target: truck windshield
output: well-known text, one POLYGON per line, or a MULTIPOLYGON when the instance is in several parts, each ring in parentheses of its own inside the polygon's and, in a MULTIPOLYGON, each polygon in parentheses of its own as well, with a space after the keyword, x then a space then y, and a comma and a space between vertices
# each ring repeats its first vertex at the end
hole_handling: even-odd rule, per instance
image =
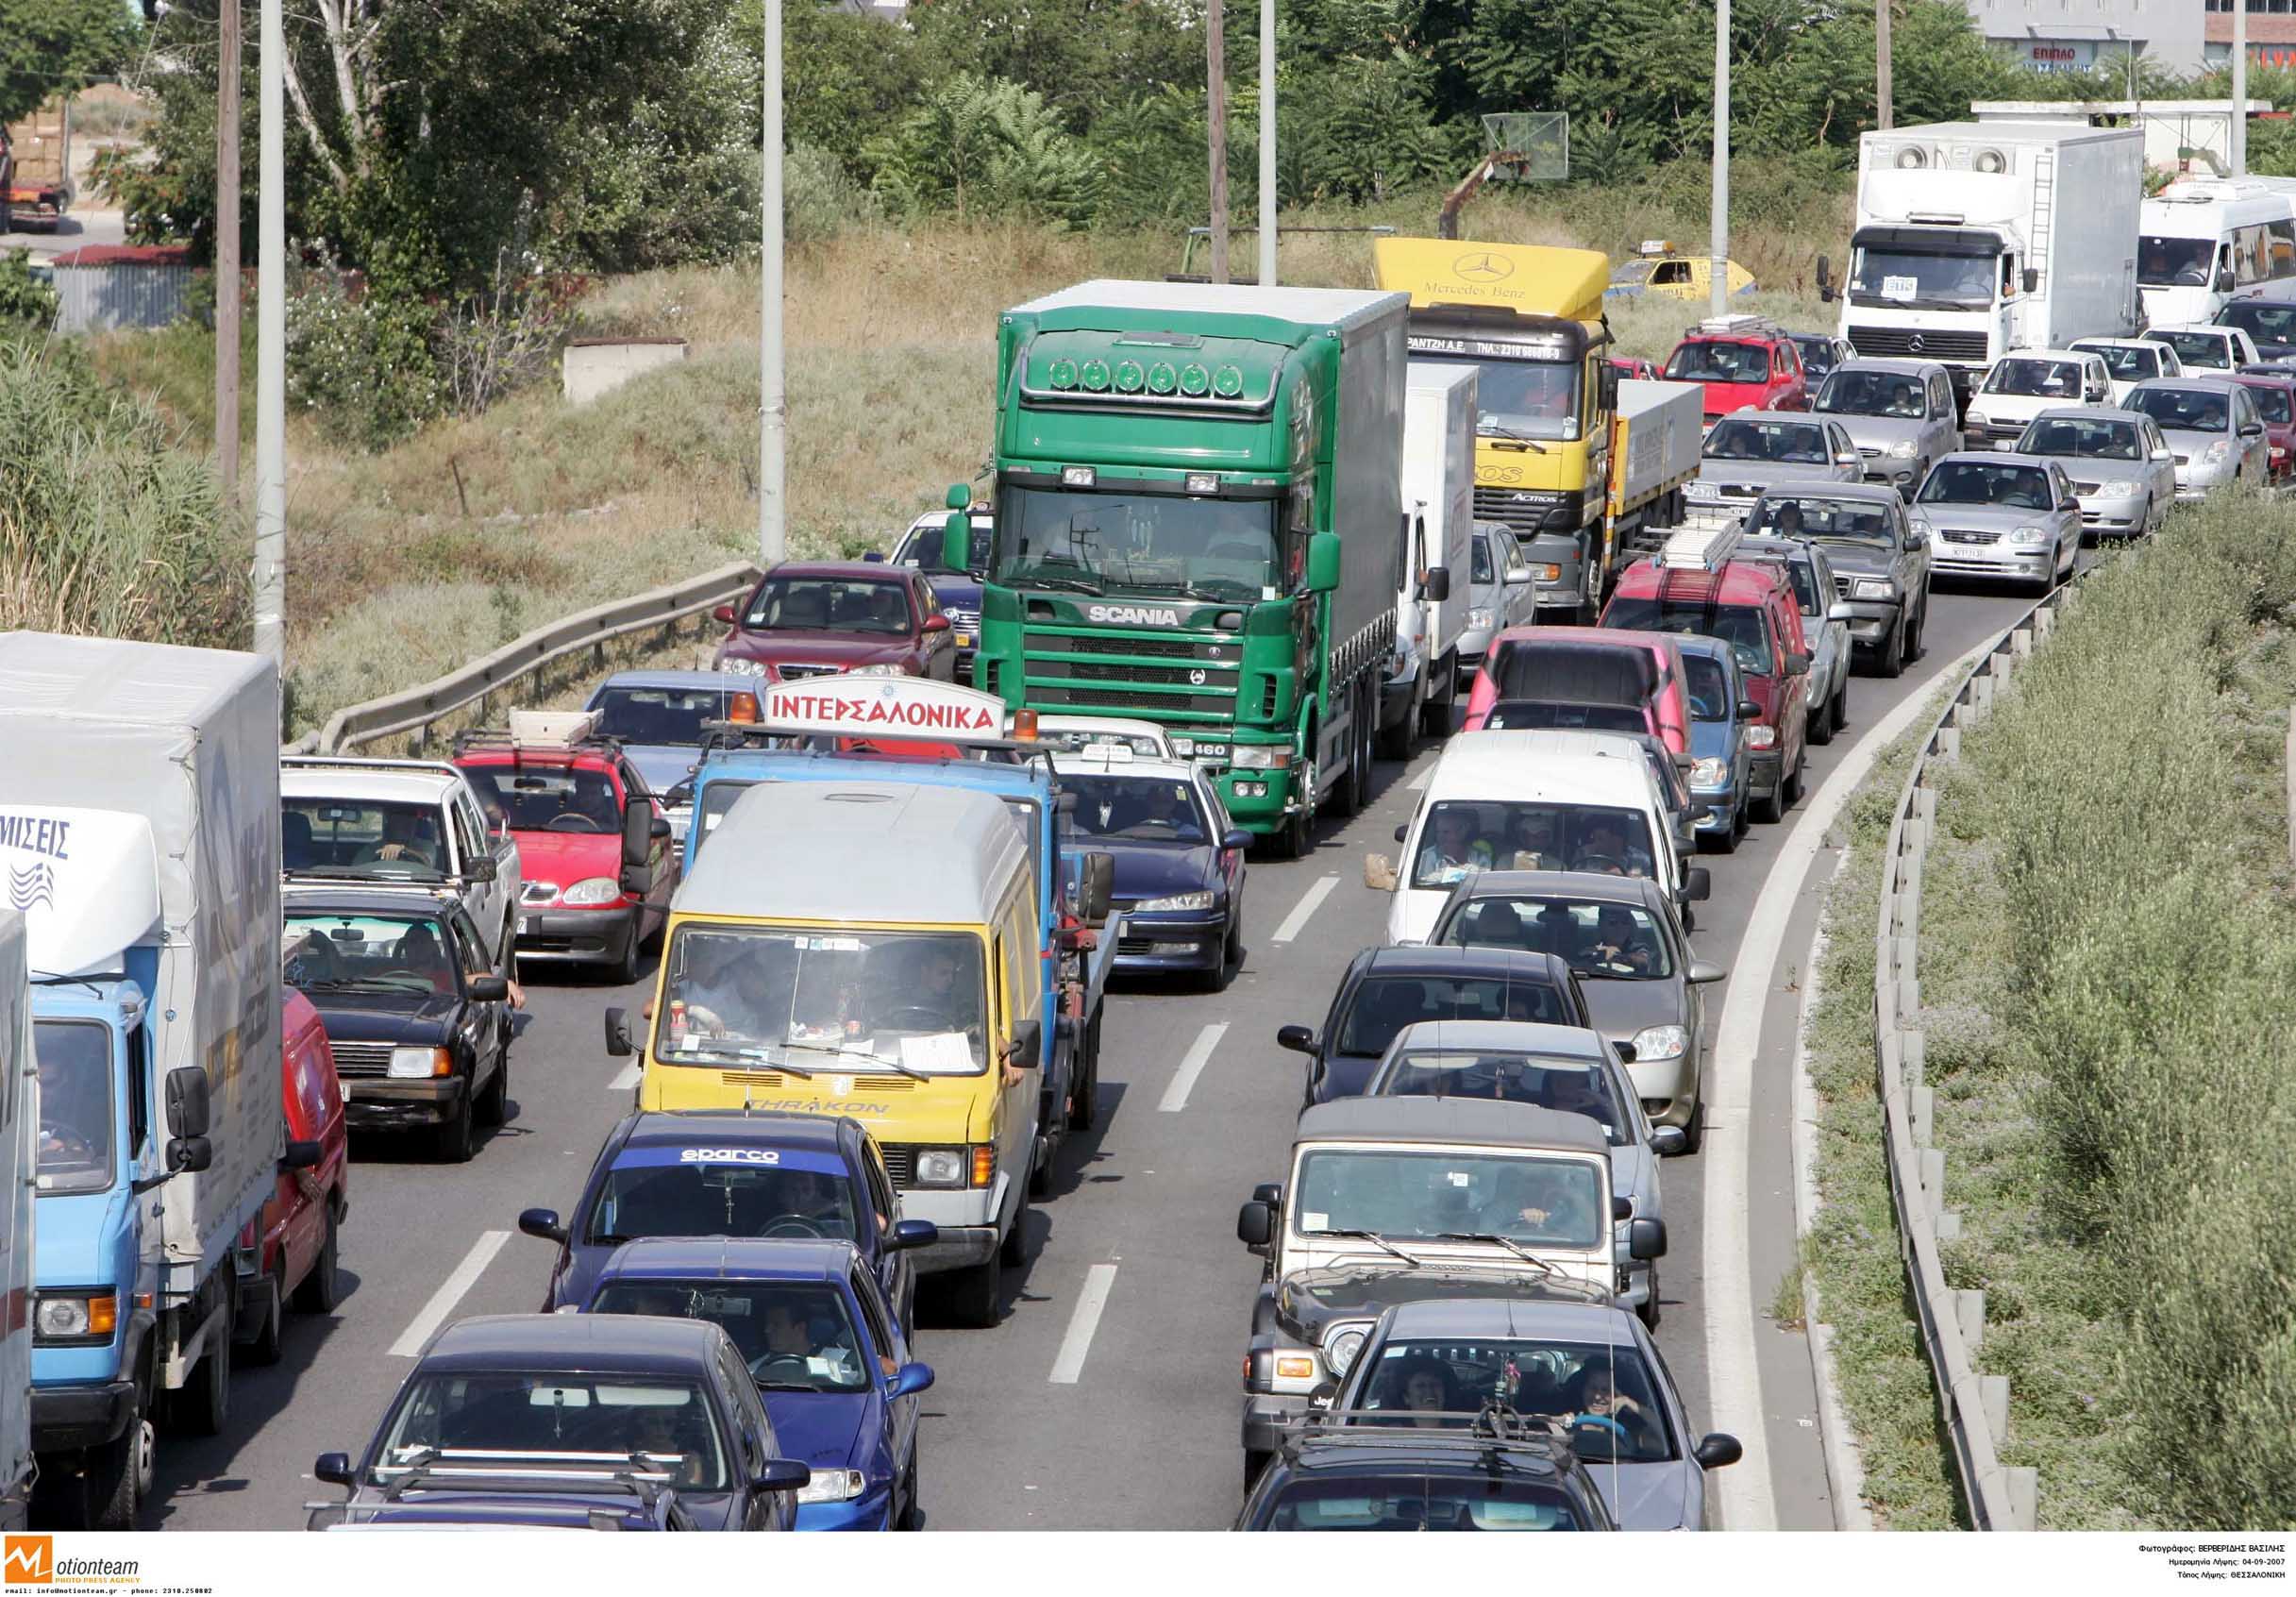
POLYGON ((1997 244, 1973 241, 1956 249, 1940 239, 1939 245, 1926 247, 1915 243, 1864 244, 1853 245, 1847 292, 1854 303, 1871 307, 1956 310, 1989 308, 2002 274, 1997 244))
POLYGON ((34 1042, 39 1079, 40 1137, 37 1163, 37 1191, 41 1196, 107 1190, 110 1184, 114 1134, 109 1029, 97 1021, 35 1020, 34 1042))
POLYGON ((1868 370, 1836 370, 1827 378, 1813 406, 1819 412, 1919 420, 1926 415, 1922 380, 1913 376, 1868 370))
POLYGON ((1459 1149, 1429 1152, 1366 1148, 1310 1151, 1302 1157, 1293 1215, 1298 1236, 1362 1231, 1392 1239, 1438 1238, 1450 1233, 1500 1236, 1521 1244, 1588 1250, 1604 1242, 1609 1233, 1600 1163, 1592 1160, 1459 1149))
POLYGON ((2143 235, 2138 242, 2138 284, 2145 287, 2206 287, 2210 280, 2210 265, 2217 252, 2217 241, 2212 238, 2193 238, 2160 235, 2143 235))
POLYGON ((669 946, 654 1050, 656 1058, 674 1064, 749 1063, 846 1073, 874 1062, 913 1075, 976 1074, 983 1067, 985 1008, 980 940, 967 933, 746 928, 689 924, 679 929, 669 946))
POLYGON ((1579 437, 1580 395, 1584 374, 1583 363, 1484 359, 1478 362, 1479 431, 1505 436, 1566 440, 1579 437))
POLYGON ((839 1290, 832 1286, 796 1281, 745 1282, 719 1278, 686 1282, 612 1281, 600 1290, 589 1312, 705 1320, 724 1328, 760 1386, 769 1390, 858 1392, 870 1387, 865 1349, 839 1290))
POLYGON ((1499 801, 1476 802, 1451 800, 1435 803, 1418 838, 1411 886, 1440 889, 1487 868, 1564 869, 1651 878, 1655 872, 1645 816, 1633 810, 1610 806, 1499 801))
POLYGON ((724 1443, 709 1400, 694 1382, 648 1373, 632 1378, 551 1371, 515 1372, 456 1369, 411 1380, 368 1473, 371 1483, 389 1483, 422 1466, 436 1451, 451 1448, 521 1456, 540 1470, 602 1466, 599 1454, 617 1463, 641 1451, 683 1491, 728 1490, 724 1443))
POLYGON ((1277 565, 1277 500, 1190 497, 1179 494, 1036 489, 1008 485, 1000 491, 994 581, 1009 586, 1050 588, 1089 594, 1167 595, 1214 602, 1257 600, 1269 589, 1288 585, 1277 565))

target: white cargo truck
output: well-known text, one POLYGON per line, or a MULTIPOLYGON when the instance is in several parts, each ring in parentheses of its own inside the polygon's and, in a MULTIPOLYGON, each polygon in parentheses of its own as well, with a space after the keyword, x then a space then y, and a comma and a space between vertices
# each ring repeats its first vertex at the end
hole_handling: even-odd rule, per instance
POLYGON ((1448 735, 1457 695, 1457 649, 1468 619, 1479 370, 1470 365, 1412 360, 1407 367, 1401 473, 1401 512, 1405 534, 1397 574, 1397 633, 1382 686, 1380 731, 1382 752, 1388 758, 1406 758, 1416 734, 1448 735))
POLYGON ((1855 227, 1843 285, 1840 331, 1861 357, 1922 359, 1945 363, 1964 402, 1974 381, 2002 355, 2019 348, 2062 348, 2080 337, 2128 337, 2139 328, 2137 244, 2143 194, 2143 132, 2137 128, 2097 128, 2082 124, 1952 123, 1871 131, 1861 136, 1855 227))
POLYGON ((1613 541, 1611 565, 1620 570, 1635 553, 1654 550, 1686 519, 1683 490, 1698 474, 1705 428, 1702 384, 1626 378, 1619 380, 1605 519, 1613 541))
MULTIPOLYGON (((32 1302, 34 1238, 34 1174, 39 1107, 25 927, 21 916, 0 904, 0 1186, 6 1231, 0 1233, 0 1281, 11 1304, 32 1302)), ((26 1529, 34 1465, 30 1423, 32 1321, 28 1314, 11 1314, 0 1331, 0 1531, 18 1532, 26 1529)))
POLYGON ((281 1098, 278 687, 275 666, 256 655, 14 631, 0 642, 0 872, 26 927, 42 1124, 38 1168, 31 1417, 44 1495, 55 1494, 61 1516, 89 1528, 130 1529, 151 1482, 157 1423, 210 1436, 226 1423, 242 1234, 275 1189, 286 1149, 281 1098))

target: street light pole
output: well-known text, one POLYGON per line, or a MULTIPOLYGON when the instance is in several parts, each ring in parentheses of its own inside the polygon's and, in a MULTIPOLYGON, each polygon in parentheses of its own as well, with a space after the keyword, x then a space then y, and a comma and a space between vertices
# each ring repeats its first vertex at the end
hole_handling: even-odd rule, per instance
POLYGON ((786 407, 784 352, 784 287, 782 39, 781 0, 763 0, 762 182, 763 186, 761 275, 761 429, 758 484, 760 563, 769 566, 786 558, 786 407))
POLYGON ((1259 122, 1259 219, 1258 282, 1263 286, 1274 286, 1277 280, 1276 102, 1276 22, 1275 0, 1260 0, 1259 122))
POLYGON ((1892 47, 1891 34, 1893 0, 1876 0, 1877 126, 1885 131, 1894 126, 1892 47))
POLYGON ((282 0, 260 0, 260 54, 258 365, 254 642, 256 651, 283 667, 286 547, 284 436, 285 396, 285 309, 284 40, 282 0))
POLYGON ((2248 0, 2233 0, 2232 103, 2228 144, 2229 163, 2233 177, 2246 176, 2246 113, 2248 52, 2246 17, 2248 0))
POLYGON ((242 0, 222 0, 219 14, 216 211, 215 314, 215 440, 219 479, 226 508, 237 510, 240 492, 241 338, 243 292, 241 238, 242 0))
POLYGON ((1710 251, 1710 313, 1718 317, 1725 313, 1728 294, 1727 268, 1730 137, 1730 0, 1718 0, 1714 102, 1714 134, 1710 251))
POLYGON ((1230 281, 1230 242, 1224 46, 1224 0, 1211 0, 1206 8, 1210 252, 1210 277, 1213 283, 1224 284, 1230 281))

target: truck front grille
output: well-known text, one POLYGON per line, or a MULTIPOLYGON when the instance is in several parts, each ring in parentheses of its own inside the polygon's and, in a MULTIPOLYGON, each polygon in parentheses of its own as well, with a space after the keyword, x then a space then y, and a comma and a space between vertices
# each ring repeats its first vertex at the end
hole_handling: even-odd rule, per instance
POLYGON ((1243 645, 1237 639, 1189 633, 1116 633, 1032 628, 1024 631, 1024 703, 1045 707, 1072 707, 1122 712, 1168 721, 1233 723, 1243 645))
POLYGON ((1513 529, 1530 531, 1538 531, 1548 512, 1555 508, 1555 501, 1526 502, 1517 499, 1517 490, 1477 487, 1473 492, 1473 508, 1476 518, 1499 521, 1513 529))
POLYGON ((1987 361, 1987 335, 1983 331, 1927 328, 1852 327, 1849 330, 1850 341, 1860 358, 1903 358, 1983 363, 1987 361))

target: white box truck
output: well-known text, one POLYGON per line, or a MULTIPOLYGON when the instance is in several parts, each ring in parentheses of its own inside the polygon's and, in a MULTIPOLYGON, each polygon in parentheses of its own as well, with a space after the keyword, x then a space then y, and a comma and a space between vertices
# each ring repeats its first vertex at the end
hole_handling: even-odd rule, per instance
POLYGON ((1701 384, 1626 378, 1619 382, 1605 516, 1615 542, 1610 563, 1621 569, 1634 553, 1655 551, 1686 518, 1683 489, 1698 473, 1705 429, 1701 384))
MULTIPOLYGON (((0 1191, 6 1229, 0 1233, 0 1279, 10 1304, 30 1304, 33 1287, 35 1140, 40 1116, 25 925, 21 917, 0 903, 0 1191)), ((26 1529, 34 1465, 30 1423, 32 1320, 28 1313, 14 1313, 0 1329, 0 1531, 17 1532, 26 1529)))
POLYGON ((1381 691, 1380 737, 1383 754, 1405 759, 1416 735, 1448 736, 1457 694, 1457 649, 1468 614, 1479 371, 1473 365, 1412 360, 1406 373, 1401 467, 1403 546, 1398 564, 1396 635, 1381 691))
POLYGON ((2131 337, 2139 327, 2137 244, 2143 193, 2143 133, 2137 128, 2095 128, 2083 124, 1952 123, 1871 131, 1861 136, 1855 228, 1840 294, 1842 334, 1862 357, 1927 359, 1947 365, 1962 400, 1993 361, 2015 348, 2065 347, 2079 337, 2131 337))
POLYGON ((211 1436, 225 1424, 243 1231, 276 1187, 286 1142, 281 1097, 278 683, 273 664, 250 654, 12 631, 0 643, 0 873, 25 922, 43 1130, 37 1177, 31 1421, 43 1486, 68 1518, 90 1528, 132 1529, 152 1472, 156 1421, 211 1436))

